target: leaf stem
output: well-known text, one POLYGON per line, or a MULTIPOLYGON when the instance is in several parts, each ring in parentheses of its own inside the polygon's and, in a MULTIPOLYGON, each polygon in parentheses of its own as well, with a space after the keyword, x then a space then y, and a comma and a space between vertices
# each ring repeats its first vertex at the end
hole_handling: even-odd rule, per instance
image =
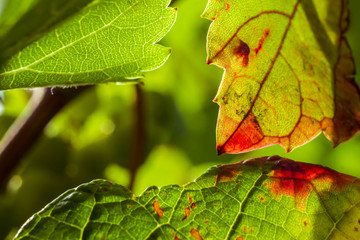
POLYGON ((143 161, 144 151, 144 139, 145 135, 144 126, 144 103, 143 92, 140 85, 136 83, 135 87, 136 95, 134 106, 135 125, 134 123, 134 135, 132 147, 133 147, 132 155, 130 164, 129 168, 130 172, 130 178, 129 189, 133 190, 137 170, 143 161))

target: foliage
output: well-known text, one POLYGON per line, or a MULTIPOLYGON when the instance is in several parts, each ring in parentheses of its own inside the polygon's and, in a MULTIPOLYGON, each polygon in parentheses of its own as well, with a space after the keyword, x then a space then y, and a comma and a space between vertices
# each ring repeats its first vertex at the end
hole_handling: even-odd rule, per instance
POLYGON ((76 239, 224 239, 242 239, 254 237, 262 239, 356 239, 360 237, 358 216, 359 212, 358 206, 360 195, 360 180, 316 165, 295 162, 278 157, 263 157, 234 164, 214 167, 194 181, 184 186, 171 185, 160 188, 150 187, 137 198, 127 189, 103 180, 96 180, 67 191, 36 214, 22 228, 15 239, 57 239, 61 238, 76 239))
POLYGON ((283 1, 262 1, 261 7, 253 7, 253 3, 235 0, 210 0, 204 15, 213 21, 208 34, 208 64, 213 63, 224 68, 225 73, 215 100, 220 106, 217 130, 217 147, 219 153, 236 153, 260 148, 278 143, 288 151, 313 139, 322 131, 336 146, 350 138, 360 130, 360 100, 359 91, 354 81, 354 63, 350 49, 344 35, 348 27, 348 7, 346 1, 333 0, 324 2, 314 1, 291 1, 279 3, 283 1))
POLYGON ((1 13, 0 18, 0 59, 2 63, 33 41, 36 40, 67 19, 76 14, 83 8, 93 0, 75 0, 71 1, 63 0, 53 0, 49 5, 49 2, 45 0, 30 0, 26 1, 18 0, 14 0, 10 1, 6 0, 2 0, 0 4, 0 9, 1 13))
MULTIPOLYGON (((235 156, 216 156, 214 135, 217 111, 215 104, 209 102, 216 92, 222 70, 204 65, 206 57, 205 42, 209 21, 198 18, 206 6, 207 0, 177 0, 173 5, 179 8, 177 22, 167 36, 162 40, 161 44, 172 47, 173 51, 171 57, 163 67, 153 72, 147 73, 143 85, 145 104, 146 145, 143 154, 144 164, 138 169, 133 189, 135 194, 139 194, 147 187, 153 185, 183 184, 197 177, 206 169, 214 164, 235 162, 253 157, 277 154, 289 158, 304 162, 319 163, 345 173, 360 177, 360 170, 358 166, 358 136, 334 149, 328 144, 323 135, 308 144, 289 153, 284 153, 279 145, 235 156)), ((132 149, 131 144, 134 118, 132 109, 135 98, 135 92, 132 86, 119 86, 108 84, 97 86, 89 90, 70 104, 49 123, 42 138, 24 160, 22 165, 18 168, 9 182, 5 193, 0 196, 0 238, 11 239, 25 220, 65 190, 97 178, 105 178, 128 187, 130 173, 128 169, 132 149)), ((20 113, 30 95, 28 91, 20 90, 11 90, 3 93, 4 98, 2 114, 0 118, 0 133, 2 134, 20 113)), ((359 20, 360 15, 352 14, 350 29, 348 36, 356 63, 360 64, 359 47, 360 34, 356 24, 359 20)), ((350 9, 357 9, 359 2, 352 0, 350 9)), ((14 18, 20 15, 13 14, 14 18)))
POLYGON ((78 14, 66 21, 50 32, 19 51, 2 65, 0 75, 1 89, 47 86, 89 84, 109 82, 119 82, 141 77, 142 72, 156 69, 164 63, 170 54, 170 49, 154 45, 169 31, 175 20, 176 15, 175 11, 167 8, 168 0, 154 1, 104 1, 94 1, 82 9, 78 14))

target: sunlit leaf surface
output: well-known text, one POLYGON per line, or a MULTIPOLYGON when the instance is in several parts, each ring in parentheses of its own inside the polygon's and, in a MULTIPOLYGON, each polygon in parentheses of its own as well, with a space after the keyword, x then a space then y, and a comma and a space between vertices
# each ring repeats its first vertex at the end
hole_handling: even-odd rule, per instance
POLYGON ((88 4, 95 0, 74 0, 70 1, 66 0, 54 0, 50 1, 46 0, 29 0, 25 1, 21 0, 3 0, 3 6, 0 5, 0 62, 6 60, 33 41, 39 38, 56 26, 70 17, 75 15, 88 4))
POLYGON ((348 25, 348 9, 346 0, 331 0, 327 1, 299 0, 260 0, 256 1, 234 0, 210 0, 203 16, 213 21, 208 34, 208 64, 214 64, 224 68, 225 73, 215 100, 220 106, 217 128, 217 149, 219 154, 244 152, 278 143, 289 151, 311 140, 323 131, 335 146, 352 137, 359 129, 360 111, 359 91, 354 82, 354 64, 350 50, 344 35, 348 25))
POLYGON ((108 82, 118 82, 131 81, 125 79, 141 77, 143 72, 158 68, 165 62, 170 53, 170 49, 156 44, 171 28, 176 18, 176 10, 167 7, 169 0, 161 0, 157 1, 149 0, 116 1, 106 0, 100 0, 92 3, 82 10, 75 17, 71 18, 54 30, 26 47, 1 66, 0 73, 0 89, 61 85, 67 85, 90 84, 108 82))
POLYGON ((151 186, 137 198, 127 189, 104 180, 96 180, 67 191, 31 218, 18 233, 16 239, 215 239, 360 239, 360 233, 360 182, 357 178, 345 175, 321 166, 298 162, 276 156, 253 159, 235 164, 212 167, 196 180, 184 186, 172 185, 159 188, 151 186))

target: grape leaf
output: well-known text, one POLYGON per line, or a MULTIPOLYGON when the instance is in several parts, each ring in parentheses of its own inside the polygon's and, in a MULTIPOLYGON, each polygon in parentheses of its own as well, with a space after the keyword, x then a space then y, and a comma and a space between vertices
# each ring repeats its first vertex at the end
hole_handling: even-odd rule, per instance
POLYGON ((108 82, 128 82, 135 78, 139 78, 143 72, 158 68, 166 61, 170 53, 170 49, 156 44, 171 28, 176 18, 176 10, 168 8, 169 0, 154 1, 150 0, 132 0, 124 1, 101 0, 93 2, 83 9, 75 16, 70 18, 55 29, 36 41, 32 43, 13 56, 10 60, 3 64, 0 69, 0 89, 63 85, 71 85, 90 84, 108 82))
POLYGON ((348 25, 348 15, 347 0, 331 0, 327 1, 297 0, 288 1, 282 0, 259 0, 255 1, 235 0, 210 0, 202 17, 213 20, 208 33, 208 64, 214 64, 225 69, 225 73, 215 100, 220 106, 217 128, 217 149, 219 154, 244 152, 279 143, 287 152, 311 140, 323 131, 335 146, 351 137, 360 129, 360 104, 359 91, 354 81, 354 62, 344 34, 348 25))
POLYGON ((44 35, 48 31, 61 22, 65 21, 70 16, 74 15, 88 4, 94 0, 74 0, 70 1, 66 0, 53 0, 49 2, 48 0, 29 0, 25 1, 21 0, 12 0, 10 1, 4 1, 2 11, 0 15, 0 62, 3 62, 30 43, 44 35))
POLYGON ((196 180, 184 186, 172 185, 159 188, 151 187, 144 191, 139 197, 135 197, 130 191, 123 187, 104 180, 96 180, 67 191, 29 219, 19 231, 15 239, 198 239, 353 239, 360 239, 360 180, 355 178, 318 165, 296 162, 276 156, 253 159, 230 165, 216 166, 208 170, 196 180))

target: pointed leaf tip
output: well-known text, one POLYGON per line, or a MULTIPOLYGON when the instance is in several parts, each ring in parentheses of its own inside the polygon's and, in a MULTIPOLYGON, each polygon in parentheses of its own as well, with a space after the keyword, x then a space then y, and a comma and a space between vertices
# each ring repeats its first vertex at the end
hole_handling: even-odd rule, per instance
POLYGON ((225 153, 225 152, 222 146, 217 146, 217 155, 219 156, 225 153))

